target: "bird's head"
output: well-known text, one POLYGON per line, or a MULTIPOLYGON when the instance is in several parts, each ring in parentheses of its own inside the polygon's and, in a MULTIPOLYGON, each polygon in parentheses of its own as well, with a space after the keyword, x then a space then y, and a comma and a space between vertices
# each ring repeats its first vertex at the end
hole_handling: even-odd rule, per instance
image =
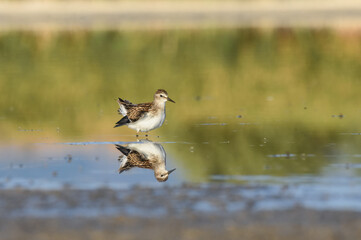
POLYGON ((175 101, 174 101, 170 98, 169 98, 168 94, 165 90, 161 89, 158 89, 155 94, 154 97, 155 101, 160 102, 164 102, 169 101, 175 103, 175 101))
POLYGON ((177 169, 173 169, 169 171, 166 170, 155 173, 155 175, 156 179, 160 182, 164 182, 168 180, 169 175, 174 171, 177 169))

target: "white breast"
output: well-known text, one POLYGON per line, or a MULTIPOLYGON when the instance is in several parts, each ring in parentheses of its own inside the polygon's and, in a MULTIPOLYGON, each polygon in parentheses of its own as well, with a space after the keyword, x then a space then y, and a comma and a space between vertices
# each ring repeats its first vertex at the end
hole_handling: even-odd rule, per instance
POLYGON ((130 149, 135 150, 143 154, 148 158, 152 156, 163 161, 165 161, 166 155, 164 148, 160 144, 151 142, 146 140, 142 140, 142 141, 138 143, 130 144, 128 146, 130 149))
POLYGON ((165 113, 165 107, 164 109, 160 111, 156 114, 147 114, 142 118, 135 122, 129 123, 128 126, 130 128, 138 131, 145 132, 155 129, 161 126, 164 122, 166 114, 165 113))

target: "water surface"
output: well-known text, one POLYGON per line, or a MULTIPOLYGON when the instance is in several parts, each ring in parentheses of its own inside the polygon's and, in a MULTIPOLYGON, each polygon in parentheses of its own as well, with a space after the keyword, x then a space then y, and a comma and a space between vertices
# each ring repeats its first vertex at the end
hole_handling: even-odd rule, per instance
MULTIPOLYGON (((352 209, 360 211, 361 151, 360 105, 361 35, 357 32, 348 32, 325 30, 290 29, 268 30, 242 29, 238 30, 205 30, 94 32, 5 32, 0 35, 0 129, 0 189, 22 188, 31 189, 96 189, 100 188, 123 189, 139 186, 156 188, 166 186, 178 187, 184 184, 229 184, 233 186, 264 186, 263 194, 270 197, 275 189, 287 189, 290 202, 284 194, 279 204, 271 196, 260 208, 275 208, 298 204, 312 208, 352 209), (165 88, 177 104, 167 103, 167 120, 161 128, 150 133, 149 140, 161 144, 167 154, 167 169, 178 168, 164 184, 156 181, 152 170, 137 168, 118 174, 120 153, 114 145, 134 143, 146 136, 136 137, 134 131, 125 127, 113 129, 114 123, 119 120, 115 98, 119 96, 134 102, 149 102, 157 88, 165 88)), ((260 192, 257 188, 244 194, 252 196, 260 192)))

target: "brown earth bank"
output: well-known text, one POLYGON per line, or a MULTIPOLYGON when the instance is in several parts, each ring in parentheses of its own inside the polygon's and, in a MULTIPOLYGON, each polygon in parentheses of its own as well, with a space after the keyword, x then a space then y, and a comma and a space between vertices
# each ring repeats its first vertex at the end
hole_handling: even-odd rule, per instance
POLYGON ((351 0, 344 1, 338 0, 326 1, 322 0, 308 1, 299 1, 184 1, 142 1, 138 2, 126 1, 59 1, 52 2, 40 1, 0 2, 0 30, 49 30, 110 29, 114 30, 121 29, 187 28, 230 27, 307 27, 323 28, 322 27, 359 29, 361 25, 361 5, 359 1, 351 0))
POLYGON ((265 239, 288 239, 300 240, 307 239, 354 239, 358 239, 361 233, 361 218, 360 214, 349 212, 316 211, 299 208, 284 211, 244 212, 231 216, 195 215, 191 214, 161 218, 123 217, 62 218, 31 218, 9 219, 2 215, 0 221, 1 239, 35 239, 39 240, 48 239, 160 239, 265 239))

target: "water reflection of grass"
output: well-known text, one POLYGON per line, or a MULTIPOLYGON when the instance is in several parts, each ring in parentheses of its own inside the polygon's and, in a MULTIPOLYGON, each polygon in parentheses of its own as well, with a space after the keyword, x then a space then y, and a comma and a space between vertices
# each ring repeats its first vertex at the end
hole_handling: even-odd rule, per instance
POLYGON ((299 124, 280 124, 240 126, 236 124, 231 124, 223 127, 215 126, 204 127, 190 126, 185 126, 192 134, 183 134, 178 137, 186 139, 193 144, 187 145, 174 146, 170 151, 184 161, 182 162, 189 170, 191 176, 199 180, 204 180, 207 176, 218 175, 274 175, 281 176, 311 174, 319 174, 323 166, 330 164, 332 159, 326 157, 335 154, 341 154, 345 149, 340 145, 347 143, 350 148, 346 151, 352 152, 358 149, 356 144, 348 139, 344 138, 338 133, 327 128, 322 128, 299 124))

